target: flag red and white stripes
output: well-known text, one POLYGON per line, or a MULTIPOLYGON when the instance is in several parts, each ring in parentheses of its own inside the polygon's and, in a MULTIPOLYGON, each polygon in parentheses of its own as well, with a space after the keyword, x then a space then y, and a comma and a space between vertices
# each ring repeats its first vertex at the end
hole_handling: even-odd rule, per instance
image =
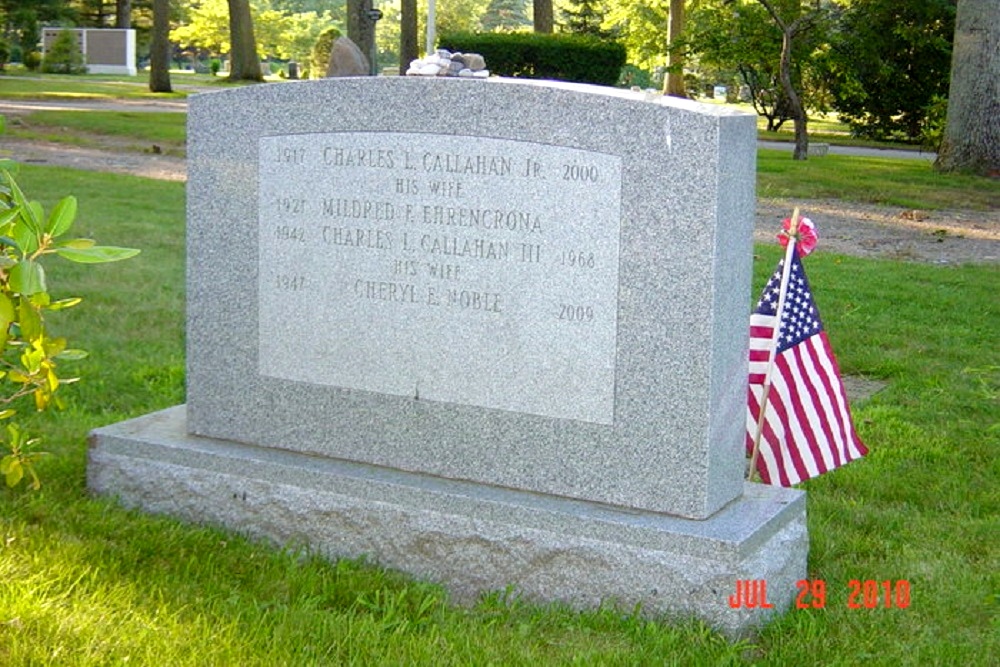
POLYGON ((775 341, 774 335, 784 260, 769 281, 751 318, 746 449, 752 453, 763 398, 768 363, 772 345, 775 356, 756 466, 763 481, 773 485, 790 486, 843 465, 866 454, 867 450, 856 434, 836 360, 821 322, 798 254, 793 252, 783 307, 781 331, 775 341))

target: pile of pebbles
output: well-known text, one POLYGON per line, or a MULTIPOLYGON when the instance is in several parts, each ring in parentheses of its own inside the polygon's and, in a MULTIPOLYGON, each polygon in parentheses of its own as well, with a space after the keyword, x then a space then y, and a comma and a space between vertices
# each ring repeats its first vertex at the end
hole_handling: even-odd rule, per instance
POLYGON ((473 53, 452 53, 443 49, 439 49, 434 53, 412 61, 405 75, 410 76, 424 76, 431 77, 440 76, 472 78, 485 78, 489 77, 489 72, 485 67, 485 61, 482 55, 473 53))

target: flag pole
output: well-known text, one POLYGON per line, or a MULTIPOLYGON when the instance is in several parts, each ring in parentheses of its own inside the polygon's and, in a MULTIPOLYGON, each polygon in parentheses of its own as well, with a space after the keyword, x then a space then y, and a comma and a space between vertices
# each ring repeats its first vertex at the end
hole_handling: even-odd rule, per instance
POLYGON ((748 480, 752 482, 756 473, 756 467, 757 463, 771 385, 771 381, 776 353, 776 349, 781 333, 781 323, 792 261, 796 247, 798 229, 800 217, 798 206, 793 211, 787 235, 789 240, 786 249, 773 330, 772 336, 768 350, 768 360, 753 443, 748 476, 748 480))

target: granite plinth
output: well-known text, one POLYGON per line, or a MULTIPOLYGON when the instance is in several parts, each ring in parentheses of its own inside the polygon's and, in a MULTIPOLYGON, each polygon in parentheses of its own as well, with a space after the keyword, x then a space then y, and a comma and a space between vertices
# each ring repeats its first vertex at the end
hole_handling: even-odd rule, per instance
POLYGON ((697 617, 733 637, 745 634, 790 606, 796 591, 795 582, 805 576, 807 549, 804 493, 747 483, 740 497, 708 519, 699 521, 469 482, 455 481, 346 461, 189 435, 184 405, 93 431, 87 481, 94 492, 117 496, 126 506, 216 525, 280 543, 304 544, 331 556, 366 557, 379 564, 445 585, 457 602, 473 601, 483 593, 511 588, 530 600, 565 602, 579 608, 615 603, 628 612, 638 603, 646 614, 678 619, 697 617), (766 580, 769 609, 731 609, 727 603, 737 580, 766 580))

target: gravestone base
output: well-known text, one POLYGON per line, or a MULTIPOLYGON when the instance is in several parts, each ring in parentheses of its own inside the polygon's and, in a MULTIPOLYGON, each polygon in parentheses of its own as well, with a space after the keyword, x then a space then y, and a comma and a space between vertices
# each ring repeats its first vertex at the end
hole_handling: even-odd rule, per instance
POLYGON ((93 431, 87 482, 95 493, 117 496, 124 505, 196 522, 212 524, 282 544, 304 544, 330 557, 365 557, 378 564, 443 584, 458 603, 474 602, 482 593, 509 588, 530 601, 566 603, 580 609, 612 603, 628 613, 639 603, 646 614, 674 619, 699 618, 731 637, 742 636, 792 605, 798 580, 805 578, 808 546, 804 492, 747 483, 743 495, 706 520, 681 519, 667 515, 435 477, 270 448, 188 435, 185 406, 179 406, 93 431), (729 601, 738 580, 766 581, 767 608, 730 608, 729 601))

